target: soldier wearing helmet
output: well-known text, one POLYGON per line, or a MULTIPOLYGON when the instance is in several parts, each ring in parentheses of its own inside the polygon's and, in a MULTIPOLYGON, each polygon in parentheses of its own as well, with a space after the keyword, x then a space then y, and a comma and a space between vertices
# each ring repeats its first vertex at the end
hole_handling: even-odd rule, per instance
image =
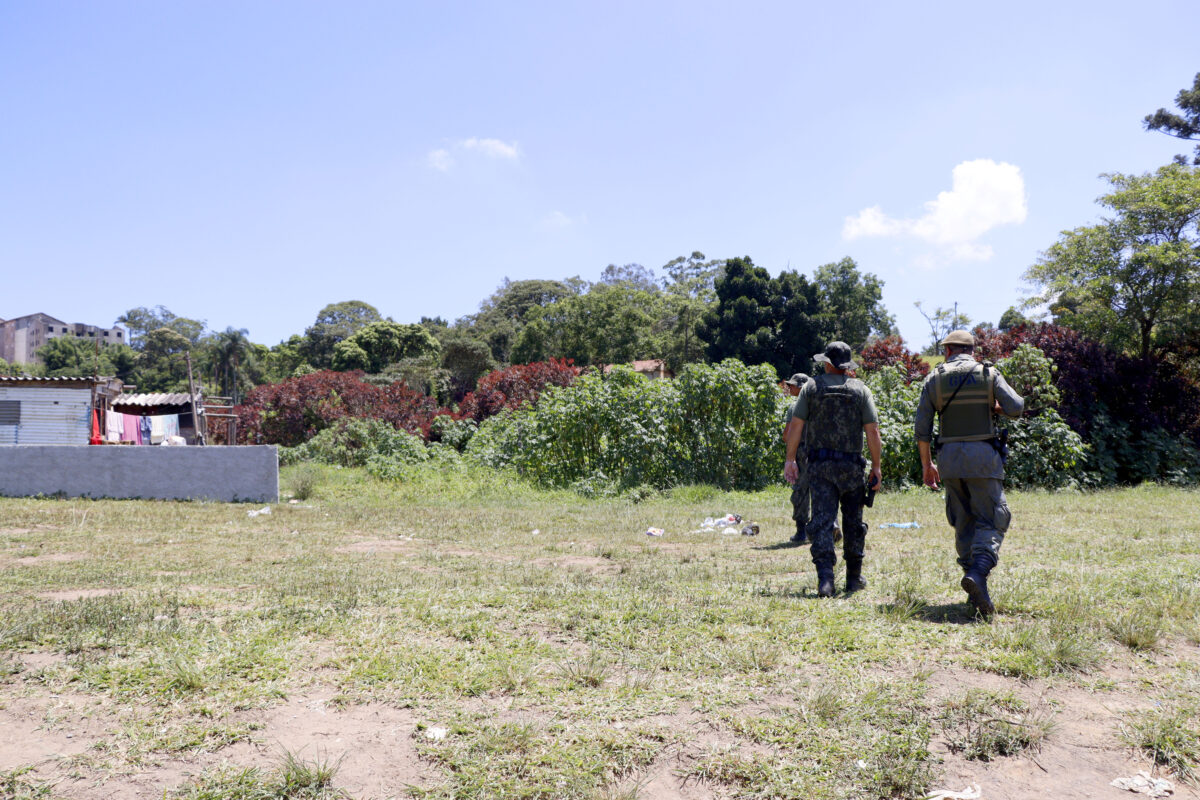
POLYGON ((814 355, 814 360, 823 365, 824 372, 806 383, 797 398, 787 436, 785 479, 794 484, 799 478, 798 453, 802 440, 807 445, 808 475, 812 501, 812 520, 808 526, 812 558, 817 571, 819 597, 831 597, 834 593, 834 529, 839 505, 842 511, 843 550, 846 563, 846 592, 851 593, 866 587, 861 574, 864 554, 866 527, 862 522, 862 510, 865 499, 862 448, 865 433, 871 457, 870 485, 879 486, 882 446, 878 426, 878 417, 871 390, 861 381, 846 374, 856 368, 848 344, 836 341, 829 344, 824 352, 814 355))
POLYGON ((985 618, 995 612, 986 581, 996 562, 1011 516, 1003 491, 1005 449, 993 423, 993 413, 1017 418, 1023 411, 1024 401, 991 364, 977 362, 974 355, 975 338, 966 330, 955 330, 938 343, 945 348, 946 361, 929 374, 923 383, 914 425, 925 485, 935 489, 944 482, 947 519, 955 531, 958 561, 964 572, 961 585, 973 607, 985 618), (935 414, 940 422, 938 436, 933 437, 933 422, 935 414))

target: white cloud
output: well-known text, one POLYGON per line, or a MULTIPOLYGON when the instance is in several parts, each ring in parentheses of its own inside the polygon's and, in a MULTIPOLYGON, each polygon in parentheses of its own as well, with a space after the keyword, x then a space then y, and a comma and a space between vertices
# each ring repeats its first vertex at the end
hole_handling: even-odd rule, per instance
POLYGON ((581 215, 577 217, 572 217, 561 211, 556 210, 544 216, 540 222, 541 227, 548 229, 561 230, 586 222, 586 215, 581 215))
POLYGON ((944 255, 954 260, 989 260, 994 253, 990 246, 977 243, 977 239, 998 225, 1023 223, 1027 215, 1025 188, 1019 168, 1011 164, 984 159, 959 163, 954 169, 951 190, 939 193, 936 199, 926 202, 924 215, 916 219, 900 219, 888 217, 879 206, 872 206, 845 220, 842 238, 909 236, 939 247, 944 255))
POLYGON ((516 142, 509 144, 497 139, 486 138, 482 139, 473 137, 462 141, 461 145, 464 149, 478 151, 489 157, 515 160, 520 156, 516 142))
POLYGON ((427 162, 428 166, 439 171, 445 172, 453 166, 454 162, 453 158, 448 150, 444 149, 437 149, 430 152, 427 157, 427 162))

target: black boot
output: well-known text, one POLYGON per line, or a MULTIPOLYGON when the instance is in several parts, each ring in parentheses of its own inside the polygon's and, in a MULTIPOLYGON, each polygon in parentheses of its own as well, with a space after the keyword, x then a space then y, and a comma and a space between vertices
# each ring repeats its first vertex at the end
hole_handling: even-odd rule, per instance
POLYGON ((846 559, 846 580, 845 593, 850 594, 865 589, 868 584, 861 578, 862 560, 846 559))
POLYGON ((833 568, 831 567, 818 567, 817 573, 818 577, 818 597, 827 598, 833 597, 835 593, 833 568))
POLYGON ((996 611, 987 590, 987 578, 995 562, 995 558, 990 554, 978 554, 974 559, 961 581, 961 587, 967 594, 970 601, 980 615, 986 618, 991 616, 996 611))
POLYGON ((809 542, 806 533, 806 522, 798 520, 796 522, 796 533, 791 537, 790 541, 797 544, 808 544, 809 542))

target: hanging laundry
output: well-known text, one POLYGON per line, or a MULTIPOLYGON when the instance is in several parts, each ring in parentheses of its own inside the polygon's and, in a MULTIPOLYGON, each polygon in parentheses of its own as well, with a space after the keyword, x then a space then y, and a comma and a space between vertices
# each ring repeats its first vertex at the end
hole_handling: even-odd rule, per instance
POLYGON ((112 443, 120 442, 122 433, 123 423, 122 414, 109 410, 105 412, 105 441, 112 443))
POLYGON ((140 444, 145 445, 151 444, 151 417, 143 416, 139 418, 140 444))
POLYGON ((122 441, 136 444, 140 444, 140 417, 128 414, 122 414, 123 431, 122 436, 122 441))
POLYGON ((162 416, 164 431, 164 439, 169 439, 170 437, 179 435, 179 414, 168 414, 162 416))
POLYGON ((156 445, 161 443, 165 435, 165 430, 162 416, 153 416, 149 418, 151 422, 151 430, 150 443, 156 445))

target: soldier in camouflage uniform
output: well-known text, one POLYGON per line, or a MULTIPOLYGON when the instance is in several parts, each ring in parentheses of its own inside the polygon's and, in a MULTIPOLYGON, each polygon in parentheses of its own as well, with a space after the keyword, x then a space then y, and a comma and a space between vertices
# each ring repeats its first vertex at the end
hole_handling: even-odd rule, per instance
POLYGON ((974 337, 964 329, 951 332, 940 344, 945 348, 946 361, 927 376, 923 385, 914 424, 925 485, 937 489, 939 478, 945 485, 947 519, 955 531, 958 562, 965 572, 960 584, 978 613, 986 617, 995 611, 987 589, 987 578, 998 559, 999 550, 1012 517, 1003 494, 1004 448, 995 431, 992 414, 1019 417, 1025 404, 993 366, 974 360, 974 337), (934 413, 940 418, 937 445, 931 444, 934 413))
MULTIPOLYGON (((807 459, 806 448, 801 447, 796 454, 798 478, 792 485, 791 495, 792 515, 796 529, 789 541, 798 544, 807 544, 806 526, 810 518, 810 495, 807 471, 807 459)), ((799 395, 801 389, 810 379, 805 373, 796 373, 783 383, 790 396, 795 397, 799 395)), ((783 430, 783 438, 786 442, 788 430, 792 423, 794 403, 787 416, 788 421, 783 430)))
POLYGON ((878 426, 878 417, 870 389, 861 381, 846 375, 846 371, 857 368, 848 345, 836 341, 829 344, 824 353, 815 354, 814 360, 822 364, 825 371, 805 384, 793 409, 793 423, 788 429, 785 477, 792 484, 799 478, 797 456, 802 440, 807 444, 808 473, 812 502, 812 520, 808 526, 813 561, 817 571, 819 597, 831 597, 835 593, 834 570, 836 559, 833 534, 839 505, 842 513, 843 546, 846 565, 846 594, 866 587, 862 577, 866 527, 862 522, 862 509, 865 498, 862 449, 864 432, 871 456, 869 485, 878 487, 881 480, 881 442, 878 426))

